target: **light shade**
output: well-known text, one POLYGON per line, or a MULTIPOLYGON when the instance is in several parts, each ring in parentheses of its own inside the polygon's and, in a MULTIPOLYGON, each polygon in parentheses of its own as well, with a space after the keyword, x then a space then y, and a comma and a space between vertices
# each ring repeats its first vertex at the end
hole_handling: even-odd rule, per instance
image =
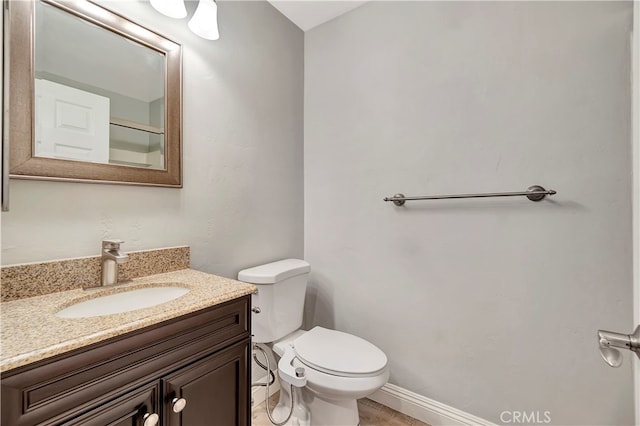
POLYGON ((212 0, 199 0, 198 6, 192 18, 188 23, 188 25, 192 32, 201 37, 210 40, 215 40, 219 39, 219 34, 217 20, 217 4, 212 0))
POLYGON ((187 11, 183 0, 150 0, 151 6, 159 12, 169 17, 179 19, 183 18, 187 16, 187 11))

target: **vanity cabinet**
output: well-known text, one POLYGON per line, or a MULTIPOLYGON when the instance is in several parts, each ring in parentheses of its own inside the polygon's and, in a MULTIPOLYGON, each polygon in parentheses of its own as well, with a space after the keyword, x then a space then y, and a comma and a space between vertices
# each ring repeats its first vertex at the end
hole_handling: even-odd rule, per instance
POLYGON ((157 426, 248 426, 250 422, 250 296, 243 297, 119 336, 3 373, 1 383, 1 424, 15 426, 39 425, 152 426, 157 415, 157 426))

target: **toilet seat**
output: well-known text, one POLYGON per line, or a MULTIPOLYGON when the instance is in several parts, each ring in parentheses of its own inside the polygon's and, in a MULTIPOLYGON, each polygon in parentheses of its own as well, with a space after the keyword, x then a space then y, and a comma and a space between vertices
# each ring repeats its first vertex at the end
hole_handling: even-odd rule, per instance
POLYGON ((292 341, 297 360, 313 369, 336 376, 347 377, 370 377, 379 375, 387 366, 387 357, 379 348, 362 338, 346 333, 321 327, 315 327, 292 341))

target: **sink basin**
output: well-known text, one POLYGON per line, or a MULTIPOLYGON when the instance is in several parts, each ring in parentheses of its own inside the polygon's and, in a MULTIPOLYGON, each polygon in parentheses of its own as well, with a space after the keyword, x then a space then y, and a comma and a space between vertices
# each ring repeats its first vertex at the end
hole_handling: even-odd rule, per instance
POLYGON ((157 287, 141 288, 98 297, 80 302, 76 303, 57 312, 56 316, 63 318, 84 318, 115 314, 129 312, 154 306, 168 302, 184 295, 189 292, 188 288, 173 286, 157 287))

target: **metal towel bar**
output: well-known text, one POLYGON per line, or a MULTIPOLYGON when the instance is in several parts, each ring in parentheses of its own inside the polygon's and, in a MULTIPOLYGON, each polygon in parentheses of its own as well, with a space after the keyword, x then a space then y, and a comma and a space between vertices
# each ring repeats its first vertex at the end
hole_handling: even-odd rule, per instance
POLYGON ((523 192, 513 192, 491 193, 467 194, 447 195, 425 196, 406 196, 401 193, 395 194, 394 196, 384 198, 384 202, 392 201, 396 206, 400 206, 404 205, 406 201, 423 200, 451 199, 470 198, 504 197, 515 196, 525 196, 532 201, 539 201, 543 199, 548 195, 552 195, 556 194, 556 190, 547 190, 541 186, 537 185, 533 185, 523 192))

